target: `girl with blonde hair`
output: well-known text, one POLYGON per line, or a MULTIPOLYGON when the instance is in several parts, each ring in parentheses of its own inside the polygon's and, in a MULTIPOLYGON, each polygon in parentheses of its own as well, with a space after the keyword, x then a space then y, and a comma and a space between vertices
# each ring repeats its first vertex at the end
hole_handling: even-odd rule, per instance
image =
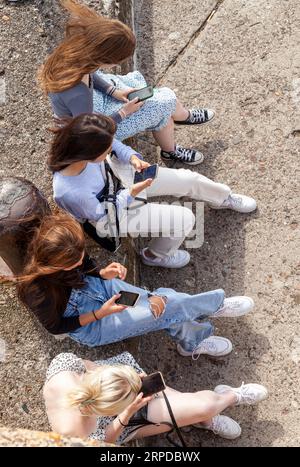
POLYGON ((122 140, 146 130, 152 131, 155 139, 161 148, 161 157, 168 161, 179 161, 193 166, 202 162, 203 156, 198 150, 185 148, 175 143, 174 123, 188 125, 209 123, 214 118, 214 111, 207 109, 186 109, 177 98, 174 92, 167 88, 157 88, 151 98, 142 103, 137 98, 129 102, 127 97, 130 92, 147 85, 141 73, 135 71, 124 76, 101 72, 98 68, 107 69, 123 62, 133 55, 136 39, 131 29, 120 21, 101 16, 92 10, 71 0, 61 0, 62 4, 71 15, 67 24, 65 38, 46 60, 39 72, 40 85, 50 99, 54 114, 58 117, 72 116, 95 111, 112 117, 118 125, 116 138, 122 140))
MULTIPOLYGON (((164 398, 161 392, 151 397, 144 397, 140 391, 145 374, 132 356, 127 351, 115 357, 94 362, 84 360, 71 353, 60 353, 51 363, 48 369, 43 393, 50 424, 53 430, 63 435, 85 437, 120 444, 134 438, 141 438, 172 431, 172 421, 164 398)), ((234 439, 241 435, 241 429, 238 423, 229 417, 221 414, 226 408, 241 405, 253 405, 267 398, 267 390, 264 386, 252 383, 244 384, 237 388, 226 385, 219 385, 212 391, 205 390, 192 393, 182 393, 167 386, 165 393, 171 406, 178 427, 192 425, 201 429, 207 429, 226 439, 234 439)))

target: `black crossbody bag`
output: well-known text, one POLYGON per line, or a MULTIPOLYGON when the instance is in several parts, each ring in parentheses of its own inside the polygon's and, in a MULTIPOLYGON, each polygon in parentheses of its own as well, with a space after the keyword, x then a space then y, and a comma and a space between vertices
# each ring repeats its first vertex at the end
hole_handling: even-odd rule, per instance
POLYGON ((84 231, 97 243, 102 247, 111 252, 115 252, 119 248, 121 241, 119 234, 119 222, 117 208, 116 198, 119 191, 125 189, 120 180, 116 177, 108 163, 104 160, 104 164, 106 176, 106 180, 104 188, 95 196, 100 203, 105 203, 105 213, 108 218, 109 235, 101 237, 97 234, 97 230, 87 219, 83 224, 84 231))
MULTIPOLYGON (((118 214, 117 203, 116 201, 118 192, 125 189, 118 177, 117 178, 107 161, 104 161, 104 164, 106 176, 106 182, 104 188, 95 196, 100 203, 106 203, 105 213, 109 219, 107 223, 109 230, 109 235, 104 236, 102 237, 97 234, 97 229, 87 219, 83 224, 84 231, 97 243, 102 247, 111 252, 115 252, 120 247, 121 243, 120 231, 118 214)), ((146 205, 148 200, 137 197, 134 199, 141 201, 146 205)), ((112 151, 111 156, 117 156, 112 151)))

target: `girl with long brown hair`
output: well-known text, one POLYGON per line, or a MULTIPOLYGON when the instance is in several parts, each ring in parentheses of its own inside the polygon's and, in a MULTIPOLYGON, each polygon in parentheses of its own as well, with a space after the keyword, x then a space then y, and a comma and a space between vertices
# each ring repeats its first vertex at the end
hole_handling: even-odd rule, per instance
POLYGON ((181 355, 197 358, 201 353, 213 356, 221 356, 229 354, 233 348, 231 342, 226 338, 213 336, 213 326, 208 322, 200 323, 193 321, 205 316, 226 317, 242 316, 253 309, 253 301, 247 297, 225 298, 223 289, 194 295, 180 294, 171 289, 158 289, 152 293, 124 282, 127 272, 126 268, 118 263, 113 263, 101 269, 86 253, 84 235, 80 224, 68 215, 59 212, 44 217, 35 232, 29 250, 25 269, 21 276, 7 277, 6 279, 16 285, 20 300, 26 305, 48 331, 53 334, 66 333, 77 342, 93 347, 120 341, 135 336, 158 330, 165 329, 176 342, 181 355), (120 290, 139 294, 139 299, 134 308, 127 307, 116 302, 120 295, 120 290))
POLYGON ((152 236, 146 248, 142 249, 140 253, 141 262, 149 266, 172 268, 182 268, 190 262, 190 252, 179 248, 192 230, 196 219, 191 209, 174 203, 170 204, 147 202, 147 198, 160 196, 189 197, 195 200, 207 202, 211 207, 219 209, 230 209, 245 213, 253 211, 256 207, 255 199, 243 195, 233 194, 228 186, 213 181, 200 174, 184 169, 176 170, 164 167, 158 167, 156 178, 147 180, 141 183, 134 184, 135 172, 148 167, 148 163, 133 154, 129 159, 124 156, 122 147, 113 152, 112 142, 115 130, 114 122, 109 118, 99 114, 81 114, 55 129, 47 165, 54 174, 53 181, 54 199, 60 207, 70 213, 79 221, 83 223, 88 234, 92 226, 98 230, 94 238, 100 244, 112 229, 113 225, 119 223, 118 236, 152 236), (115 198, 109 196, 107 185, 111 170, 119 186, 114 191, 115 198), (115 199, 115 218, 109 215, 108 210, 115 199))
POLYGON ((54 114, 59 117, 76 116, 81 113, 98 112, 112 117, 118 125, 116 137, 122 140, 146 130, 152 131, 154 137, 161 148, 161 157, 168 161, 178 161, 191 165, 202 163, 203 156, 198 150, 185 148, 175 143, 174 128, 174 123, 190 125, 208 123, 214 118, 214 112, 208 109, 186 109, 177 98, 174 92, 167 88, 155 89, 153 97, 142 103, 137 98, 129 102, 128 95, 131 91, 146 86, 146 82, 141 74, 136 71, 125 76, 104 73, 98 69, 107 69, 123 62, 133 55, 135 47, 135 37, 129 27, 119 21, 101 16, 92 10, 71 0, 61 0, 62 5, 70 12, 70 18, 67 24, 65 38, 46 60, 39 73, 40 86, 49 96, 54 114))

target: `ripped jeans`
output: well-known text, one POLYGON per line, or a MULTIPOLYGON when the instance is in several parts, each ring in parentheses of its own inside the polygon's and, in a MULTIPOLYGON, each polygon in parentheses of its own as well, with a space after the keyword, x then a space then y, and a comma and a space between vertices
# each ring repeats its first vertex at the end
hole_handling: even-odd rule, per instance
POLYGON ((73 289, 65 312, 64 317, 81 315, 99 309, 104 303, 121 290, 138 293, 140 297, 135 307, 126 309, 122 312, 113 314, 82 327, 68 334, 77 342, 91 347, 105 345, 147 333, 164 329, 178 343, 187 351, 192 351, 204 339, 212 335, 214 329, 211 323, 207 321, 199 322, 195 320, 211 316, 220 308, 224 301, 225 293, 222 289, 193 295, 179 293, 169 288, 159 288, 150 294, 164 297, 165 303, 165 310, 158 318, 154 317, 149 300, 149 291, 136 287, 118 279, 110 280, 104 280, 91 276, 85 276, 86 285, 80 289, 73 289))

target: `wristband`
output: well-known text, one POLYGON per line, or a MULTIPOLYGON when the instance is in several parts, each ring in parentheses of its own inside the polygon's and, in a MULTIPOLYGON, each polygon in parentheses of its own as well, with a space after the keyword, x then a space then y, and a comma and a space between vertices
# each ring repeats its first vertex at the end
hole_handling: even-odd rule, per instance
POLYGON ((128 425, 122 423, 119 417, 117 417, 117 419, 119 422, 123 427, 127 427, 128 425))
POLYGON ((128 116, 127 115, 123 109, 119 109, 119 111, 118 111, 121 116, 122 119, 124 119, 128 116))
POLYGON ((109 97, 110 95, 111 97, 116 90, 116 86, 112 86, 112 87, 108 93, 109 97))
POLYGON ((93 314, 96 321, 98 321, 98 319, 94 311, 92 311, 93 314))

